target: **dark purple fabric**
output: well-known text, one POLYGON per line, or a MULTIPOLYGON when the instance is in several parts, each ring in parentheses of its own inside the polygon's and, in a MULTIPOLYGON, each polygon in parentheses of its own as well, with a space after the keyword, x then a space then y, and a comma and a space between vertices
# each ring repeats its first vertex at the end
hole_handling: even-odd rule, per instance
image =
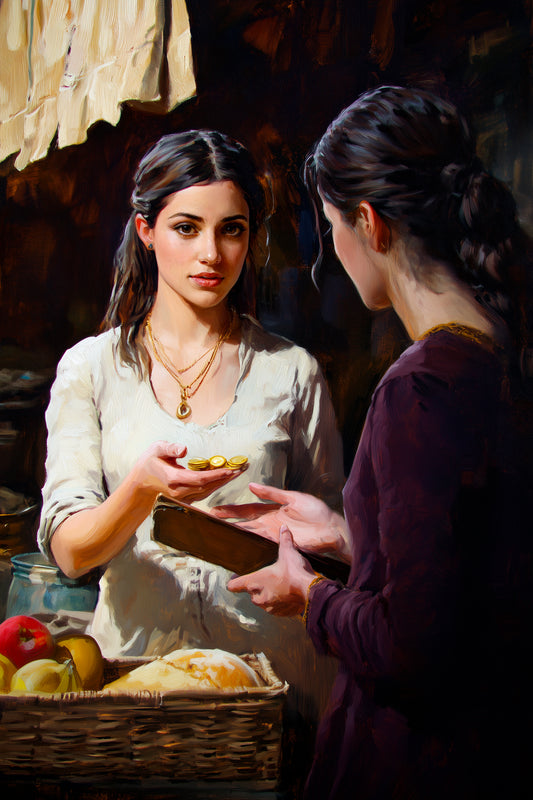
POLYGON ((530 657, 531 604, 529 487, 525 483, 523 438, 517 437, 507 379, 499 355, 486 346, 442 330, 411 346, 386 374, 375 391, 344 496, 345 515, 353 537, 353 563, 347 587, 326 580, 313 587, 307 628, 317 648, 339 657, 339 672, 326 716, 321 723, 306 798, 429 800, 518 796, 520 747, 527 747, 520 722, 529 701, 524 673, 530 657))

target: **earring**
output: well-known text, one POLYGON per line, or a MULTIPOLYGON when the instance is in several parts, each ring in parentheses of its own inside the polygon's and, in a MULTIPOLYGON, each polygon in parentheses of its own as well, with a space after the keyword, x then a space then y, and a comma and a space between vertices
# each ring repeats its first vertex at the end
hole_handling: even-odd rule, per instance
POLYGON ((380 242, 379 247, 379 251, 383 253, 386 253, 388 250, 388 243, 384 242, 380 242))
POLYGON ((154 248, 152 243, 148 244, 148 250, 152 251, 154 248))

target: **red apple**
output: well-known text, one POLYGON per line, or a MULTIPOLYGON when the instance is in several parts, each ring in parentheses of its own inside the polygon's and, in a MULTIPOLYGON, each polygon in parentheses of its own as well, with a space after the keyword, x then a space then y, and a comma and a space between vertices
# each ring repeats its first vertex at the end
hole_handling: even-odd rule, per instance
POLYGON ((55 641, 47 627, 39 620, 30 616, 16 615, 5 619, 0 625, 0 653, 7 657, 18 669, 32 660, 46 658, 52 658, 55 651, 55 641))

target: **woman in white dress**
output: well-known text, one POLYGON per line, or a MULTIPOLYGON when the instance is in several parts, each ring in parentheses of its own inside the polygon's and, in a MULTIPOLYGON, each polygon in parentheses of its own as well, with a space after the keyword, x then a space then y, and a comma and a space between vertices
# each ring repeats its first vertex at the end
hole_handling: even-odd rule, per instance
POLYGON ((152 539, 152 508, 159 493, 204 507, 250 501, 249 480, 320 495, 331 506, 339 505, 343 478, 340 440, 328 390, 315 359, 300 347, 266 332, 244 312, 254 269, 250 252, 265 215, 264 192, 247 149, 219 132, 191 131, 164 136, 145 154, 136 173, 131 212, 116 259, 114 286, 102 333, 77 343, 60 360, 46 417, 48 432, 46 470, 39 538, 40 547, 68 576, 79 577, 97 568, 101 573, 99 598, 90 629, 107 657, 160 654, 184 646, 220 647, 237 653, 265 651, 279 676, 291 683, 299 707, 312 714, 327 694, 329 663, 313 654, 300 621, 276 619, 225 588, 230 576, 225 569, 161 546, 152 539), (247 455, 247 471, 222 468, 200 471, 186 468, 190 459, 216 455, 247 455))

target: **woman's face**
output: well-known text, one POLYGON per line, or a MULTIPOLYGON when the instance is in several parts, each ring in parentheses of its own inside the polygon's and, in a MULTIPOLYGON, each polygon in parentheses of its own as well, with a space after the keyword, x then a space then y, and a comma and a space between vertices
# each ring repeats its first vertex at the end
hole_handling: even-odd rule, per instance
POLYGON ((224 300, 239 278, 249 248, 249 208, 239 188, 232 181, 221 181, 208 184, 194 185, 170 195, 165 206, 160 212, 153 227, 149 227, 144 218, 138 215, 136 219, 138 233, 145 246, 152 245, 158 266, 158 295, 176 295, 191 305, 209 309, 224 300))
POLYGON ((356 225, 352 225, 346 221, 341 212, 332 204, 324 200, 323 204, 324 214, 331 224, 333 241, 336 254, 348 275, 354 284, 363 302, 367 308, 375 310, 388 307, 390 304, 382 271, 377 265, 369 244, 358 230, 356 225))

